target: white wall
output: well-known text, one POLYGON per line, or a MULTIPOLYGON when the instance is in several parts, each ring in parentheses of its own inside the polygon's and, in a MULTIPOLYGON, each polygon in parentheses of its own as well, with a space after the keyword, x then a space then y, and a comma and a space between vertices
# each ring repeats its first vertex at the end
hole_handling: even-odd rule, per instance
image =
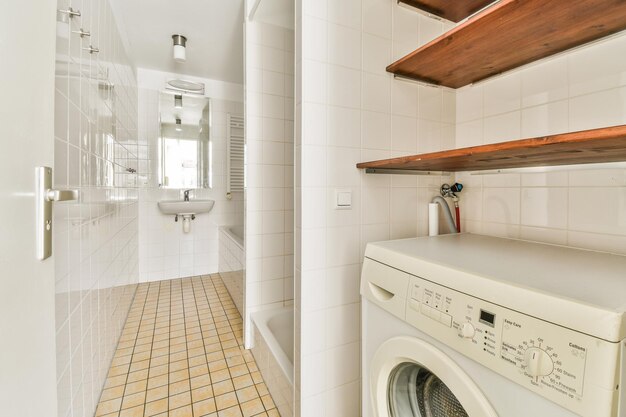
POLYGON ((460 197, 464 230, 493 235, 515 237, 625 253, 624 207, 626 199, 626 170, 621 169, 475 176, 464 172, 453 177, 367 176, 353 168, 357 162, 390 157, 626 123, 626 61, 620 51, 624 49, 626 36, 622 35, 459 90, 437 89, 394 80, 384 69, 390 63, 451 27, 451 23, 437 22, 386 0, 352 0, 344 2, 297 0, 297 61, 296 132, 296 411, 301 416, 359 416, 359 280, 361 259, 366 242, 427 234, 427 204, 442 183, 457 180, 467 185, 460 197), (354 206, 351 211, 332 211, 334 188, 352 188, 354 206))
MULTIPOLYGON (((617 125, 626 123, 626 58, 622 52, 626 47, 626 33, 613 37, 508 73, 504 76, 458 90, 456 144, 460 147, 617 125)), ((547 172, 542 168, 533 173, 477 176, 466 173, 457 175, 457 180, 466 186, 462 194, 461 205, 464 230, 485 234, 526 239, 626 254, 626 170, 621 163, 621 168, 586 170, 547 172)))
MULTIPOLYGON (((293 239, 294 215, 293 206, 294 196, 293 149, 294 115, 294 30, 259 22, 246 22, 246 144, 247 148, 246 185, 246 238, 245 305, 247 320, 252 311, 293 304, 293 239)), ((252 341, 248 332, 247 343, 252 341)), ((245 326, 249 332, 251 326, 245 326)))
POLYGON ((360 310, 359 284, 361 259, 366 242, 415 236, 427 232, 426 207, 440 184, 451 178, 377 175, 366 175, 355 168, 357 162, 419 152, 440 150, 454 146, 455 96, 449 91, 394 80, 384 69, 392 61, 443 32, 444 24, 401 7, 388 0, 361 0, 339 1, 301 0, 297 3, 298 34, 297 79, 303 81, 296 102, 296 327, 296 415, 356 417, 360 414, 360 310), (338 211, 333 209, 334 190, 338 188, 351 189, 353 198, 353 210, 338 211))
MULTIPOLYGON (((69 24, 57 23, 57 51, 55 108, 54 187, 80 189, 80 201, 74 204, 56 205, 54 211, 55 221, 54 248, 56 255, 56 300, 58 417, 93 415, 138 281, 138 211, 136 174, 127 173, 126 168, 137 169, 137 99, 136 76, 123 47, 108 1, 94 1, 72 6, 81 9, 82 17, 71 20, 69 24), (99 47, 100 53, 91 55, 80 48, 86 44, 78 35, 69 32, 81 28, 91 31, 90 43, 99 47), (114 85, 112 91, 105 88, 107 81, 114 85)), ((57 9, 67 9, 70 1, 60 0, 57 9)))
POLYGON ((243 225, 243 193, 232 193, 232 201, 226 198, 226 119, 228 113, 243 115, 243 95, 241 86, 212 80, 194 78, 183 75, 140 69, 138 73, 139 93, 139 175, 142 186, 139 196, 139 269, 141 282, 162 280, 214 273, 219 271, 219 227, 227 225, 243 225), (210 213, 199 215, 192 221, 190 233, 182 233, 182 221, 175 222, 174 217, 161 214, 157 206, 158 200, 183 199, 182 190, 159 189, 157 176, 158 166, 159 106, 159 92, 164 90, 166 80, 175 78, 192 79, 206 84, 206 96, 211 98, 212 121, 211 136, 213 155, 213 188, 192 190, 191 198, 210 199, 216 202, 210 213))

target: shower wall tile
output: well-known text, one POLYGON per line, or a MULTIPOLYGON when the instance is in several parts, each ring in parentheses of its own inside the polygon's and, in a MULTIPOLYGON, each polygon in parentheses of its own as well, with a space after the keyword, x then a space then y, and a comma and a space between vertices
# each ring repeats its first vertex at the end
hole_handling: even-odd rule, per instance
MULTIPOLYGON (((293 141, 294 119, 294 74, 293 30, 288 29, 261 22, 246 22, 246 95, 247 155, 246 178, 246 220, 245 321, 249 323, 251 313, 260 310, 293 304, 293 283, 294 259, 293 254, 294 224, 294 145, 293 141)), ((327 54, 326 35, 309 37, 303 41, 308 44, 312 54, 327 54)), ((328 25, 323 21, 313 19, 312 23, 326 32, 328 25)), ((252 343, 251 325, 246 324, 246 343, 252 343)), ((310 135, 312 143, 319 141, 320 135, 310 135)), ((322 127, 310 125, 318 134, 323 131, 322 127)), ((310 111, 315 112, 314 103, 310 111)), ((327 82, 326 77, 319 82, 327 82)))
MULTIPOLYGON (((56 334, 58 410, 58 417, 93 415, 138 281, 138 189, 137 174, 128 171, 138 169, 136 73, 127 56, 108 2, 101 0, 92 2, 72 2, 71 6, 82 11, 80 19, 66 20, 62 13, 57 18, 57 39, 55 109, 55 148, 54 187, 80 190, 79 201, 56 205, 54 209, 55 223, 56 334), (81 27, 92 32, 91 43, 99 47, 100 53, 91 55, 82 49, 87 44, 74 32, 81 27)), ((69 0, 59 0, 57 9, 67 9, 70 5, 69 0)))
MULTIPOLYGON (((604 127, 626 123, 626 91, 624 85, 626 61, 620 52, 626 43, 626 34, 623 33, 561 55, 543 60, 499 77, 457 90, 456 127, 456 146, 460 147, 604 127), (594 61, 594 66, 585 65, 594 61)), ((608 164, 589 167, 579 166, 574 169, 541 168, 514 174, 472 175, 465 173, 458 173, 455 179, 465 185, 461 198, 462 229, 475 232, 626 254, 623 243, 626 236, 624 213, 624 192, 626 169, 623 164, 608 164)))

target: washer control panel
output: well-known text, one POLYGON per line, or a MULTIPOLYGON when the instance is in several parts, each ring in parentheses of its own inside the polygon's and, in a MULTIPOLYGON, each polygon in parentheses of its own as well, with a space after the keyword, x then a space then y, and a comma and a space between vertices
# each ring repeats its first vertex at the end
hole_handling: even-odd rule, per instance
POLYGON ((415 276, 410 276, 406 302, 406 321, 410 324, 454 349, 527 388, 581 415, 596 416, 613 415, 611 410, 617 402, 616 373, 620 349, 619 343, 611 343, 504 307, 415 276))

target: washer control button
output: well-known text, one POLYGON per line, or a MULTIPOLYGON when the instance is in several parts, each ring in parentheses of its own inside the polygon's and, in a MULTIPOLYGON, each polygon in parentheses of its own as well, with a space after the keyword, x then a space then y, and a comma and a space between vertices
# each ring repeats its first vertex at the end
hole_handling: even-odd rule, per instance
POLYGON ((461 325, 461 326, 459 330, 459 336, 463 338, 472 339, 474 339, 473 338, 475 334, 475 328, 471 323, 467 322, 466 322, 461 325))

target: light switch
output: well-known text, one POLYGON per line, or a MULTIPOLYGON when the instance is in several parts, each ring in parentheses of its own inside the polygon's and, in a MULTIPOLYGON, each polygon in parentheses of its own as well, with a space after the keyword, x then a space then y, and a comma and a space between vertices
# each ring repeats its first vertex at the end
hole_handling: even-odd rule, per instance
POLYGON ((335 209, 351 209, 352 203, 352 190, 335 190, 335 209))

